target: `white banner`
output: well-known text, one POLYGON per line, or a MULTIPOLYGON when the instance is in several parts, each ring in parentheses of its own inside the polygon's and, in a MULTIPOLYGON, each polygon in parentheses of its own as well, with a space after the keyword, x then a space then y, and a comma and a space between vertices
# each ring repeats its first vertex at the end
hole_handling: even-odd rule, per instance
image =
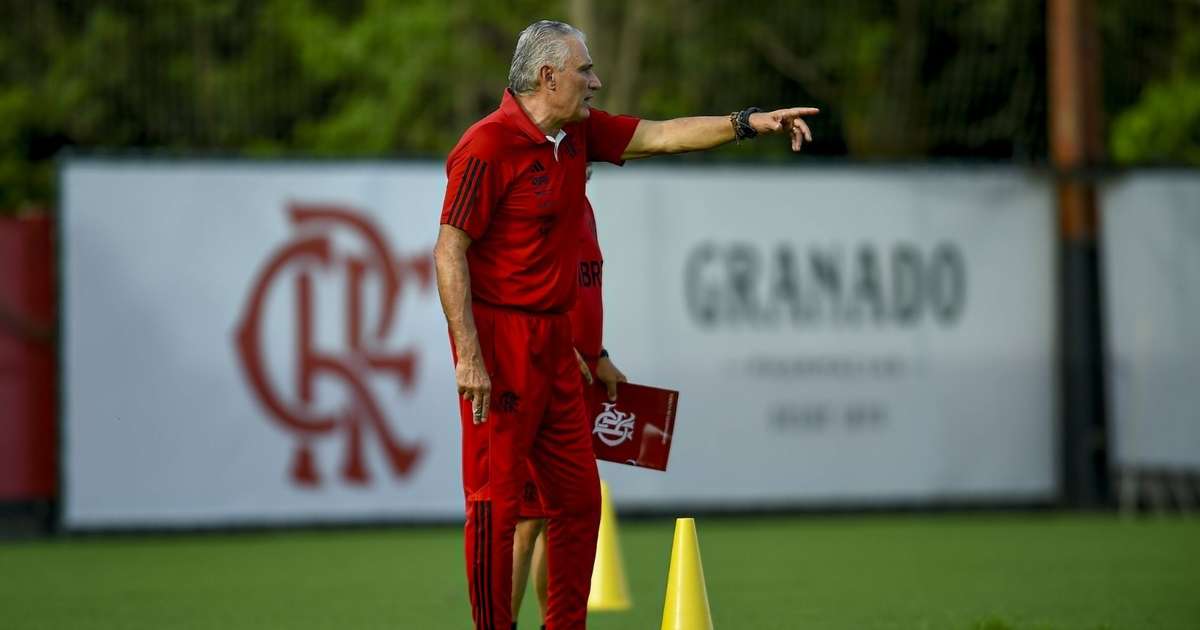
POLYGON ((640 164, 600 171, 590 187, 606 259, 607 346, 630 379, 681 390, 676 436, 668 475, 606 466, 605 474, 627 500, 653 506, 665 501, 717 506, 810 503, 928 502, 942 500, 1034 500, 1052 498, 1054 491, 1054 242, 1052 201, 1046 183, 1006 170, 775 168, 675 169, 640 164))
MULTIPOLYGON (((606 257, 607 346, 632 380, 681 390, 675 445, 667 473, 601 464, 620 505, 722 507, 977 499, 997 501, 1043 499, 1053 495, 1053 225, 1047 184, 1010 171, 659 168, 637 163, 622 169, 600 168, 591 189, 606 257)), ((461 517, 459 434, 447 338, 429 258, 444 187, 443 167, 430 163, 112 162, 70 161, 62 175, 64 523, 74 528, 328 521, 457 519, 461 517)))
POLYGON ((1109 407, 1116 440, 1115 460, 1120 466, 1200 469, 1200 334, 1196 330, 1200 308, 1200 176, 1176 172, 1136 173, 1103 190, 1103 267, 1109 353, 1109 407))
POLYGON ((438 165, 214 163, 111 163, 71 162, 64 174, 63 243, 65 522, 72 527, 246 522, 448 518, 462 512, 457 416, 448 340, 430 265, 445 177, 438 165))

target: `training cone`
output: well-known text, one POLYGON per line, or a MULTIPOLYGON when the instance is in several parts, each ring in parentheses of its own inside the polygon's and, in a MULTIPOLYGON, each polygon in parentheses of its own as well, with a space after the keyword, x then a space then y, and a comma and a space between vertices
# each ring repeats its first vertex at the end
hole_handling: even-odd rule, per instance
POLYGON ((676 524, 661 630, 713 630, 695 523, 693 518, 678 518, 676 524))
POLYGON ((596 556, 591 581, 591 588, 588 601, 588 610, 592 612, 621 611, 631 609, 631 603, 619 546, 616 516, 611 501, 607 484, 601 480, 602 505, 596 556))

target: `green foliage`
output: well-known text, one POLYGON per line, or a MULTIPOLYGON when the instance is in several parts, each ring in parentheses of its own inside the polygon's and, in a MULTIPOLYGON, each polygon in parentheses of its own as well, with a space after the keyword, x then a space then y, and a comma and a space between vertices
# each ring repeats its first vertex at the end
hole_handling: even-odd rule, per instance
POLYGON ((307 0, 98 0, 88 3, 0 3, 0 111, 6 124, 0 130, 0 208, 10 209, 51 199, 54 156, 65 147, 271 156, 286 153, 345 156, 444 152, 479 113, 495 107, 503 88, 513 40, 530 15, 562 15, 557 3, 528 0, 508 2, 420 0, 326 3, 307 0))
MULTIPOLYGON (((763 107, 816 104, 824 111, 813 123, 817 140, 805 154, 879 158, 961 157, 1038 161, 1046 154, 1045 1, 991 0, 851 0, 835 3, 760 2, 753 11, 724 0, 510 0, 341 0, 134 0, 0 1, 0 211, 51 203, 55 156, 65 149, 247 155, 443 155, 468 125, 496 105, 504 85, 515 35, 538 17, 566 19, 587 29, 591 51, 605 85, 599 105, 656 119, 703 113, 721 114, 753 104, 763 107)), ((1142 0, 1096 0, 1103 43, 1104 100, 1112 125, 1110 144, 1117 160, 1197 163, 1197 85, 1200 75, 1200 3, 1173 0, 1150 12, 1142 0)), ((793 160, 783 142, 764 142, 725 148, 718 155, 793 160)))
POLYGON ((1138 0, 1099 0, 1098 5, 1098 26, 1103 46, 1104 104, 1111 117, 1108 141, 1113 161, 1123 164, 1179 164, 1200 166, 1200 3, 1175 1, 1155 6, 1154 10, 1146 10, 1146 5, 1138 0))
POLYGON ((1113 160, 1126 164, 1153 163, 1165 164, 1172 163, 1200 166, 1200 2, 1193 7, 1182 7, 1176 10, 1169 27, 1163 27, 1165 44, 1157 63, 1144 65, 1145 81, 1136 101, 1131 102, 1114 119, 1109 137, 1113 160))
POLYGON ((1200 76, 1180 78, 1148 85, 1141 100, 1114 120, 1111 136, 1111 149, 1114 160, 1126 164, 1149 163, 1182 163, 1200 166, 1200 76))

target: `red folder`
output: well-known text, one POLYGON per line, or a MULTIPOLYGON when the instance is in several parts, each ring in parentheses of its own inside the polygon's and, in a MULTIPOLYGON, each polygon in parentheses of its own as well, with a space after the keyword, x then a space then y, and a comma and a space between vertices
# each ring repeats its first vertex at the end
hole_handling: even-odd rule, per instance
POLYGON ((585 386, 585 396, 589 411, 589 422, 592 432, 594 453, 598 459, 664 471, 666 470, 675 422, 678 395, 677 391, 627 383, 619 383, 617 401, 609 402, 605 387, 597 381, 593 386, 585 386))

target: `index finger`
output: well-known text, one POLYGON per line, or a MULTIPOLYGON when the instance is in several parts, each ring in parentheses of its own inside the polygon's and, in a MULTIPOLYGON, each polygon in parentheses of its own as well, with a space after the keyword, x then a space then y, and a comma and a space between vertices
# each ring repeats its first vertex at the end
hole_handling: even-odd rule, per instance
POLYGON ((808 116, 820 114, 819 108, 807 107, 797 107, 784 110, 784 114, 792 116, 808 116))

